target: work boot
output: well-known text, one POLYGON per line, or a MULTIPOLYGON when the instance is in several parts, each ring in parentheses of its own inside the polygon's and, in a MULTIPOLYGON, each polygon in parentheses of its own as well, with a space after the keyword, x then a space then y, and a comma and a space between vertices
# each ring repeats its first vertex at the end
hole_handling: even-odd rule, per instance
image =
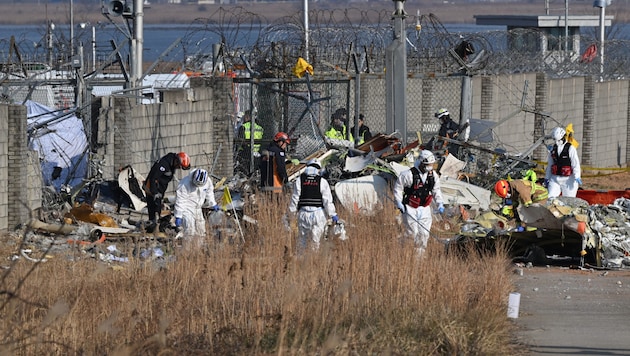
POLYGON ((148 233, 153 233, 155 230, 157 226, 157 222, 154 220, 149 220, 147 224, 145 226, 145 231, 148 233))

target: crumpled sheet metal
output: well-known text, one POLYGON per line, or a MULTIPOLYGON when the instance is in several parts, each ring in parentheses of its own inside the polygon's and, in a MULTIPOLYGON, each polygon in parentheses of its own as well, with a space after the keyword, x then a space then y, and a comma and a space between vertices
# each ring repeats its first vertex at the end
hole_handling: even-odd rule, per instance
POLYGON ((95 212, 93 211, 93 207, 84 203, 79 205, 72 208, 69 213, 69 216, 73 217, 77 220, 94 224, 100 226, 116 228, 119 226, 114 219, 110 216, 106 214, 95 212))

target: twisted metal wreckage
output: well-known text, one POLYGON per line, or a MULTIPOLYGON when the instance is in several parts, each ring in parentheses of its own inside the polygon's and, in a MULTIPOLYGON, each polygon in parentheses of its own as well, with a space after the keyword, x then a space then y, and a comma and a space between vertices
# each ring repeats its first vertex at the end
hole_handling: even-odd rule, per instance
MULTIPOLYGON (((630 216, 630 191, 609 192, 617 199, 597 200, 598 195, 587 196, 583 190, 578 194, 586 199, 560 197, 541 204, 517 207, 518 216, 529 227, 520 233, 516 228, 516 218, 501 215, 501 202, 489 189, 497 180, 509 177, 517 179, 523 176, 525 171, 536 168, 537 163, 529 157, 536 147, 545 143, 543 138, 524 153, 514 154, 491 148, 482 141, 483 134, 500 123, 471 119, 469 140, 460 141, 437 137, 460 149, 448 154, 431 147, 440 161, 438 170, 447 207, 446 214, 435 216, 431 235, 449 248, 454 248, 470 241, 482 246, 506 239, 510 241, 513 257, 539 264, 549 263, 551 259, 579 265, 593 264, 604 267, 622 267, 630 265, 630 216)), ((35 230, 69 237, 64 243, 92 248, 114 240, 152 241, 154 248, 136 252, 138 257, 161 257, 164 253, 158 248, 177 240, 177 233, 172 227, 170 211, 164 211, 159 232, 152 234, 145 233, 142 222, 145 208, 144 193, 140 187, 143 177, 131 166, 121 170, 117 181, 104 181, 98 175, 79 184, 59 191, 45 189, 43 205, 38 217, 29 224, 35 230)), ((402 170, 409 168, 418 152, 425 145, 420 139, 403 147, 397 133, 381 134, 355 148, 352 142, 328 140, 318 131, 315 140, 325 140, 325 148, 306 154, 302 162, 317 157, 325 164, 325 175, 333 188, 337 202, 349 212, 368 216, 393 207, 390 184, 402 170)), ((245 241, 242 224, 256 224, 256 220, 244 213, 257 204, 254 198, 258 177, 237 174, 231 178, 214 176, 217 201, 223 201, 224 211, 207 212, 207 219, 215 238, 237 243, 245 241)), ((458 44, 473 43, 482 49, 477 56, 461 63, 464 55, 449 50, 447 55, 435 48, 453 48, 454 43, 438 21, 430 17, 432 22, 424 26, 425 38, 437 38, 425 45, 435 53, 436 63, 451 63, 451 59, 457 59, 457 68, 497 71, 505 67, 496 63, 488 66, 488 61, 501 58, 498 54, 482 55, 490 49, 485 39, 476 36, 458 44), (435 45, 444 42, 445 46, 435 45)), ((112 261, 126 261, 113 249, 99 249, 97 256, 112 261)), ((304 164, 288 164, 288 171, 292 182, 301 172, 304 164)), ((509 53, 508 64, 525 63, 513 58, 514 53, 509 53)), ((417 35, 416 52, 421 54, 420 37, 417 35)), ((414 68, 435 68, 437 65, 415 65, 414 68)), ((447 72, 452 71, 451 64, 443 66, 447 72)), ((167 207, 175 201, 169 196, 167 207)), ((342 41, 328 41, 325 43, 346 43, 342 41)), ((535 59, 535 64, 546 63, 535 59)))
MULTIPOLYGON (((535 203, 527 207, 517 206, 517 215, 527 228, 521 231, 515 217, 502 215, 501 199, 489 190, 496 180, 507 177, 518 179, 538 164, 527 158, 489 149, 469 141, 461 141, 435 136, 435 140, 442 140, 458 147, 458 157, 448 151, 434 150, 439 162, 438 168, 447 209, 445 214, 435 216, 431 236, 450 249, 472 242, 480 246, 492 245, 501 240, 509 241, 514 259, 539 264, 559 263, 582 267, 620 268, 630 266, 630 190, 609 192, 604 196, 593 191, 579 191, 578 198, 558 197, 543 204, 535 203)), ((140 257, 162 257, 164 253, 161 247, 173 243, 179 238, 172 222, 171 209, 163 211, 159 232, 148 234, 143 227, 146 206, 144 193, 140 186, 144 178, 133 167, 127 166, 121 170, 117 181, 88 180, 73 189, 46 201, 38 219, 32 221, 31 226, 34 230, 71 236, 68 243, 92 248, 109 240, 130 239, 135 242, 152 241, 152 249, 133 250, 140 257)), ((429 148, 419 139, 403 147, 396 132, 388 135, 378 134, 355 149, 350 141, 326 139, 326 148, 313 153, 297 164, 287 163, 289 180, 293 181, 306 168, 303 162, 317 157, 324 165, 323 173, 332 185, 336 200, 348 213, 370 216, 393 207, 391 186, 399 173, 410 168, 421 149, 429 148)), ((206 216, 215 240, 242 244, 247 238, 242 225, 257 224, 256 220, 243 211, 255 211, 255 195, 259 177, 255 174, 249 177, 238 174, 229 178, 215 176, 215 195, 224 208, 217 212, 206 210, 206 216)), ((94 255, 108 261, 127 261, 116 249, 110 249, 94 255)), ((346 237, 343 225, 330 229, 330 236, 346 237)), ((172 208, 174 197, 167 197, 165 206, 172 208)))

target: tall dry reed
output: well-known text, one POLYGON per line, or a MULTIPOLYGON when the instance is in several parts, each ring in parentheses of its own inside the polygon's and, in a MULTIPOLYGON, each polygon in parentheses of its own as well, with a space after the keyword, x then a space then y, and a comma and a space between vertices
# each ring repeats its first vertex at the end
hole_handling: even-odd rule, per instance
MULTIPOLYGON (((339 212, 346 225, 348 240, 326 241, 318 251, 295 255, 295 227, 287 232, 280 221, 288 202, 262 201, 260 211, 249 212, 259 220, 256 226, 243 223, 246 243, 207 238, 208 246, 202 249, 177 249, 165 260, 158 262, 131 258, 130 262, 108 265, 76 250, 54 256, 46 262, 35 265, 22 259, 3 271, 0 289, 1 353, 16 355, 52 354, 77 355, 164 355, 339 354, 500 355, 517 354, 512 335, 514 326, 506 317, 507 297, 512 288, 506 249, 500 246, 492 251, 480 251, 472 246, 459 248, 456 253, 446 253, 443 243, 431 238, 427 253, 419 259, 412 245, 398 237, 401 230, 390 210, 371 217, 339 212)), ((2 260, 14 251, 3 244, 2 260)))

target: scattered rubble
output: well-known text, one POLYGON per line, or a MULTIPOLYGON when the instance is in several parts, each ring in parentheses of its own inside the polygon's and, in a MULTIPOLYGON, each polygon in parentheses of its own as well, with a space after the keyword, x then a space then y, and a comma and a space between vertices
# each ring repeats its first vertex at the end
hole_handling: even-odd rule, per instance
MULTIPOLYGON (((536 168, 536 163, 526 158, 460 141, 459 155, 438 153, 442 188, 447 208, 444 214, 435 216, 432 234, 448 247, 472 241, 483 246, 505 239, 510 240, 515 261, 543 265, 555 261, 575 265, 595 265, 608 268, 630 267, 630 191, 615 191, 619 197, 610 204, 598 204, 599 195, 586 190, 585 199, 561 197, 527 207, 519 206, 517 212, 527 228, 520 232, 514 219, 500 214, 500 199, 489 190, 495 181, 506 177, 519 178, 528 169, 536 168)), ((142 217, 146 210, 142 190, 133 188, 133 181, 143 177, 130 166, 122 168, 118 181, 93 180, 81 190, 85 193, 70 197, 60 192, 54 204, 43 207, 37 218, 28 223, 31 230, 53 236, 38 238, 40 251, 49 251, 51 246, 60 244, 56 236, 66 237, 62 244, 77 246, 95 258, 108 262, 126 263, 130 256, 146 259, 165 259, 178 239, 169 210, 163 212, 159 231, 150 234, 144 229, 142 217), (131 241, 134 248, 131 252, 121 252, 116 248, 115 241, 131 241)), ((287 164, 287 170, 291 181, 301 174, 308 159, 317 158, 324 164, 324 175, 331 184, 338 203, 354 214, 369 216, 393 207, 391 185, 399 173, 410 167, 423 146, 417 141, 403 147, 396 135, 376 134, 371 140, 356 148, 342 140, 327 140, 327 147, 304 157, 299 165, 287 164)), ((257 176, 245 177, 238 175, 222 179, 215 185, 217 201, 222 201, 227 191, 231 199, 224 203, 224 211, 206 213, 216 239, 245 240, 240 224, 256 224, 256 220, 242 213, 247 204, 256 204, 257 176)), ((33 257, 24 249, 21 258, 43 262, 46 258, 33 257)), ((347 237, 342 226, 337 228, 336 235, 347 237)))

